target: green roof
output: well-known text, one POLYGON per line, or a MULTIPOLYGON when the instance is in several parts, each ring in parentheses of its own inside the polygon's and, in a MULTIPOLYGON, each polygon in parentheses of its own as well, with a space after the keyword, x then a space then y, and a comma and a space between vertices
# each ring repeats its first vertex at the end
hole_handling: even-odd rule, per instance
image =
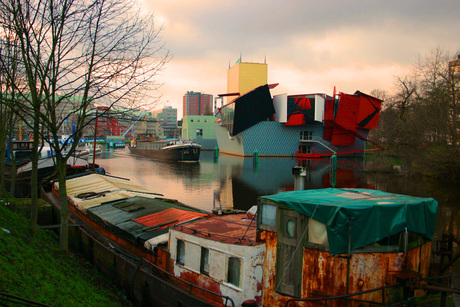
POLYGON ((414 197, 367 189, 342 189, 328 188, 326 189, 302 190, 289 192, 285 192, 273 195, 259 197, 259 203, 267 199, 290 208, 325 224, 329 242, 329 249, 332 255, 348 252, 349 222, 351 219, 351 250, 356 249, 406 230, 422 234, 432 240, 437 214, 437 201, 431 198, 414 197))

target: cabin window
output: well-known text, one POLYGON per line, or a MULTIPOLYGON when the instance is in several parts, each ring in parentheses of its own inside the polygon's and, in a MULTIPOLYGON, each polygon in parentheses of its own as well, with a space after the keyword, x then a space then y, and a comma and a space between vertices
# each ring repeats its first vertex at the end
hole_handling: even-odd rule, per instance
POLYGON ((241 263, 241 259, 233 257, 228 257, 228 261, 227 282, 238 287, 240 286, 240 277, 241 263))
POLYGON ((321 246, 326 247, 328 247, 328 241, 326 225, 325 224, 313 219, 310 219, 308 223, 308 242, 309 244, 313 244, 315 248, 317 248, 321 246))
POLYGON ((200 267, 200 271, 202 274, 209 275, 209 249, 202 247, 201 248, 201 254, 200 267))
POLYGON ((203 129, 196 129, 196 136, 198 137, 203 136, 203 129))
POLYGON ((261 217, 261 224, 266 226, 270 226, 265 230, 276 230, 273 228, 277 226, 276 225, 277 207, 274 205, 266 204, 262 204, 261 217))
POLYGON ((292 220, 288 220, 286 223, 286 232, 287 236, 292 237, 294 237, 296 228, 296 225, 294 221, 292 220))
POLYGON ((184 265, 185 248, 185 244, 183 240, 177 240, 177 245, 176 258, 176 262, 177 264, 184 265))

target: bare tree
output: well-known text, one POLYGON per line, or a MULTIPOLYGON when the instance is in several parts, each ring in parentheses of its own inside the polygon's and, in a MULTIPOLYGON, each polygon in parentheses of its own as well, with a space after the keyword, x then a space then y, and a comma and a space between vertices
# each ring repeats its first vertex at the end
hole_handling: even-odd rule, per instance
POLYGON ((143 16, 135 6, 135 1, 113 0, 40 0, 33 1, 19 0, 6 0, 6 8, 14 17, 14 27, 20 39, 22 56, 27 73, 27 79, 30 85, 27 93, 23 93, 23 98, 28 100, 32 106, 41 105, 37 113, 35 109, 32 113, 33 121, 41 126, 33 126, 35 132, 43 138, 49 133, 52 139, 51 145, 55 151, 61 204, 61 232, 60 247, 64 250, 68 250, 68 215, 66 181, 67 160, 71 157, 88 122, 87 114, 94 111, 97 104, 113 107, 118 104, 126 106, 139 105, 140 98, 146 102, 145 93, 157 88, 154 78, 170 57, 167 52, 163 52, 163 46, 159 39, 160 28, 154 27, 153 16, 143 16), (59 142, 59 135, 70 120, 74 128, 64 145, 59 142))
MULTIPOLYGON (((1 14, 0 17, 0 105, 0 115, 2 124, 0 128, 0 144, 8 144, 11 150, 14 133, 14 128, 18 121, 18 116, 15 114, 18 113, 18 94, 17 87, 24 88, 23 72, 20 60, 20 51, 17 44, 18 42, 13 30, 11 27, 12 24, 10 15, 1 14)), ((0 146, 0 197, 5 196, 5 168, 6 146, 0 146)), ((16 172, 15 157, 13 154, 11 157, 12 163, 10 175, 10 188, 9 195, 15 196, 15 176, 16 172)))

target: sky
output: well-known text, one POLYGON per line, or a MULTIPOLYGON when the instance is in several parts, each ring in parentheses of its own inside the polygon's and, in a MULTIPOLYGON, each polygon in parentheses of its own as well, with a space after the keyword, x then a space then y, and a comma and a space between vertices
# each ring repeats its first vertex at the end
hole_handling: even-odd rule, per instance
POLYGON ((375 89, 384 90, 390 93, 394 88, 395 77, 407 75, 418 60, 438 48, 447 51, 453 58, 460 50, 460 0, 433 1, 429 0, 349 0, 294 0, 237 0, 233 1, 203 0, 139 0, 145 11, 155 14, 155 23, 164 26, 160 36, 172 57, 156 80, 163 84, 158 93, 161 97, 154 110, 169 106, 178 109, 178 119, 182 118, 182 99, 187 90, 215 95, 226 93, 227 71, 241 57, 242 62, 268 63, 268 83, 279 83, 278 87, 272 90, 272 95, 285 93, 289 95, 315 93, 332 94, 335 86, 337 91, 352 94, 358 90, 368 94, 375 89))

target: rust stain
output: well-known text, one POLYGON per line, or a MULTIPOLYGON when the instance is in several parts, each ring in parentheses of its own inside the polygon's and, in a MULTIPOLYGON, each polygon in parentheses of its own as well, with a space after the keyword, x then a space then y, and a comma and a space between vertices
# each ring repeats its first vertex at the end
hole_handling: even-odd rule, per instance
MULTIPOLYGON (((416 272, 415 276, 428 274, 431 249, 431 242, 404 253, 353 253, 350 260, 350 272, 348 280, 348 293, 355 293, 381 287, 387 285, 395 285, 402 277, 409 278, 403 273, 410 270, 416 272)), ((346 254, 332 256, 329 252, 315 249, 304 248, 303 265, 302 298, 318 298, 318 294, 333 296, 345 295, 347 291, 347 272, 348 260, 346 254)), ((275 233, 261 230, 258 234, 258 240, 266 242, 266 253, 264 267, 264 272, 262 306, 282 306, 290 297, 275 292, 277 238, 275 233)), ((354 298, 382 303, 382 292, 378 291, 353 297, 354 298)), ((397 302, 401 297, 401 291, 385 290, 385 303, 397 302)), ((325 306, 324 300, 315 302, 295 302, 289 306, 325 306)), ((327 306, 343 306, 344 301, 328 301, 327 306)), ((347 306, 359 306, 363 303, 349 301, 347 306)), ((420 290, 416 290, 416 296, 424 295, 420 290)))
POLYGON ((248 220, 246 214, 237 214, 233 215, 229 215, 210 217, 195 221, 176 227, 175 230, 178 231, 207 239, 230 244, 237 244, 247 246, 261 244, 262 242, 256 241, 256 223, 250 220, 248 220))
POLYGON ((158 225, 158 230, 177 224, 190 220, 194 218, 207 216, 206 214, 173 208, 169 208, 158 212, 154 213, 134 219, 135 221, 148 227, 152 227, 153 226, 158 225))
MULTIPOLYGON (((204 275, 193 272, 181 272, 180 279, 184 280, 197 286, 211 291, 218 294, 221 294, 220 283, 219 283, 204 275)), ((218 296, 208 292, 197 289, 193 289, 192 292, 207 300, 211 302, 216 303, 222 304, 222 298, 218 296)))

